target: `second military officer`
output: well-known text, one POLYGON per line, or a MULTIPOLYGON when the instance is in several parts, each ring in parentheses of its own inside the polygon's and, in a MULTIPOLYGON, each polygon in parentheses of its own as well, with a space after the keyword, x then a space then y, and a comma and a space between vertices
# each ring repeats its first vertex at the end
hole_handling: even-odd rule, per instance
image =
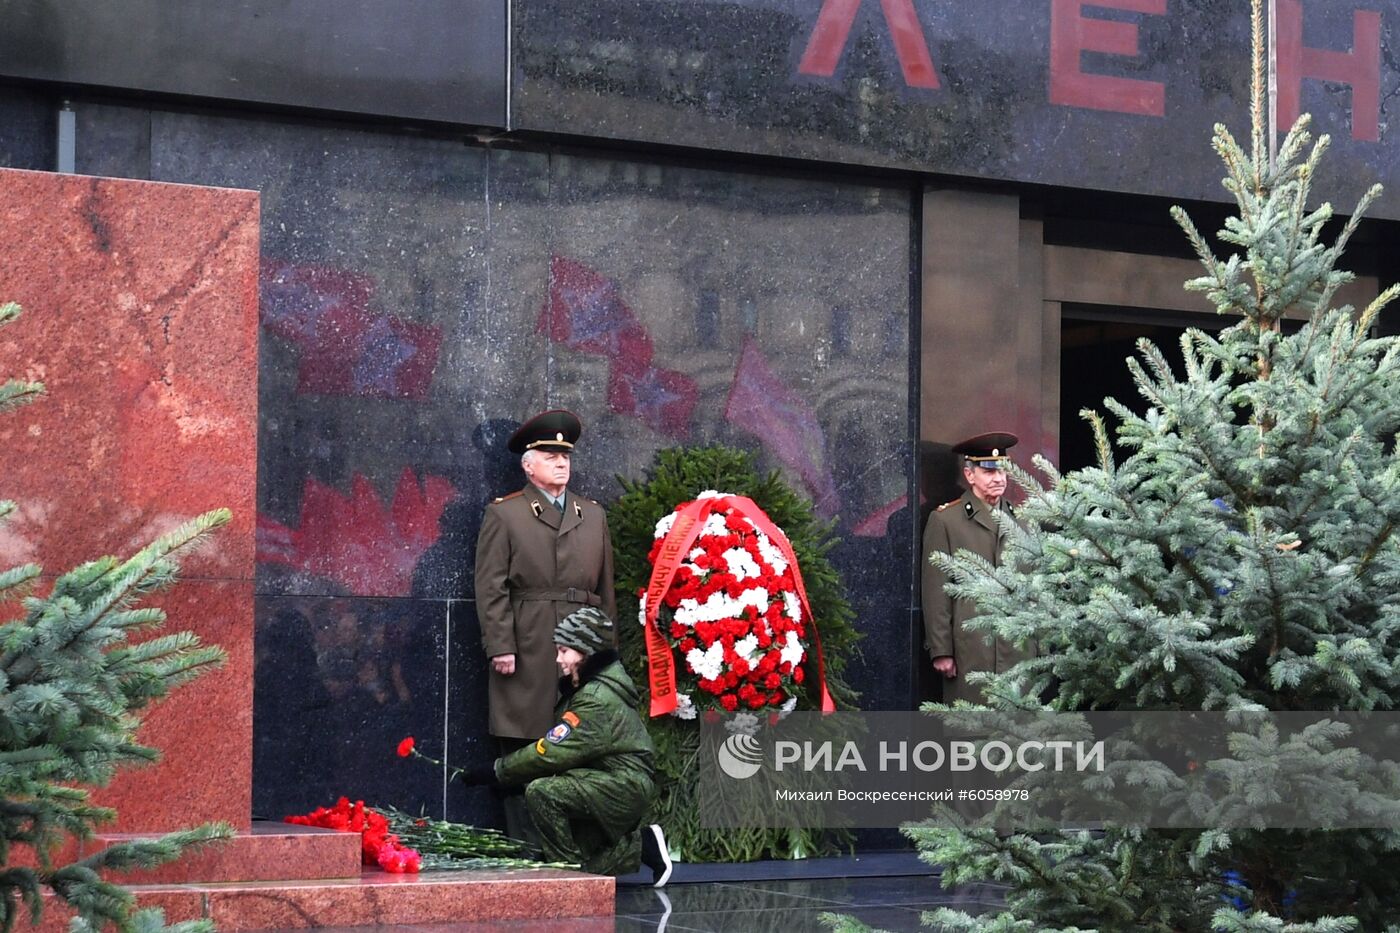
POLYGON ((939 506, 929 517, 923 536, 922 595, 926 645, 934 669, 943 676, 943 702, 950 704, 959 699, 982 704, 982 690, 967 684, 966 675, 978 671, 1003 672, 1031 653, 987 632, 965 630, 964 623, 976 613, 972 600, 954 598, 944 590, 948 577, 927 559, 933 551, 951 555, 962 549, 974 552, 996 567, 1003 559, 1006 532, 993 513, 999 512, 1012 519, 1010 506, 1005 500, 1007 450, 1019 440, 1013 433, 993 432, 970 438, 952 447, 952 452, 963 457, 963 477, 968 488, 959 499, 939 506))

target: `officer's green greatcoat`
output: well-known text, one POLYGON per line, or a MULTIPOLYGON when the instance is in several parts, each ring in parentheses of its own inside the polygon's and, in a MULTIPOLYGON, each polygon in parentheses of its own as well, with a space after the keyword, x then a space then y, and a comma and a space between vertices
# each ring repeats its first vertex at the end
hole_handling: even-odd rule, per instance
MULTIPOLYGON (((957 669, 957 677, 944 680, 943 702, 950 704, 959 699, 977 703, 983 702, 981 690, 968 684, 965 675, 975 671, 1001 672, 1028 656, 1028 652, 1017 650, 1012 643, 985 632, 965 631, 962 624, 976 613, 972 600, 954 599, 943 590, 947 576, 927 559, 934 550, 950 555, 964 549, 974 552, 996 567, 1001 561, 1005 537, 989 507, 968 490, 959 499, 941 506, 930 515, 923 535, 922 597, 926 647, 930 657, 953 656, 957 669)), ((1010 516, 1010 510, 1004 497, 996 508, 1010 516)))
POLYGON ((534 745, 526 746, 497 761, 495 768, 498 781, 505 786, 525 785, 526 803, 549 860, 580 864, 585 871, 598 874, 627 874, 640 868, 641 845, 638 831, 652 803, 654 748, 636 707, 640 696, 614 651, 608 650, 589 657, 581 667, 577 689, 566 679, 560 681, 561 698, 556 710, 556 722, 534 745))
POLYGON ((559 620, 584 605, 594 606, 612 618, 616 618, 612 548, 604 509, 591 500, 567 492, 562 514, 538 488, 528 484, 523 491, 495 501, 486 508, 478 539, 474 593, 486 657, 516 654, 516 672, 508 676, 488 671, 489 732, 497 737, 535 739, 547 731, 558 692, 553 629, 559 620))

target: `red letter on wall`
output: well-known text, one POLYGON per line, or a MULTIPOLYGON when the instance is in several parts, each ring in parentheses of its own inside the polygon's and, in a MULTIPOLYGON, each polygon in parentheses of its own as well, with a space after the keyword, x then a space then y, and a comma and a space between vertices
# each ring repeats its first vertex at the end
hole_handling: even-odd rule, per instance
POLYGON ((1164 115, 1165 86, 1158 82, 1084 73, 1081 69, 1081 52, 1091 51, 1124 56, 1137 56, 1139 52, 1137 24, 1083 17, 1083 7, 1090 6, 1161 15, 1166 12, 1166 0, 1052 0, 1050 39, 1050 103, 1159 117, 1164 115))
POLYGON ((1280 0, 1277 7, 1278 91, 1277 106, 1280 129, 1290 127, 1300 115, 1301 80, 1305 77, 1348 84, 1352 91, 1352 137, 1358 140, 1379 141, 1380 38, 1381 15, 1378 11, 1356 10, 1353 19, 1353 47, 1350 53, 1304 47, 1302 43, 1302 4, 1297 0, 1280 0))
MULTIPOLYGON (((881 0, 882 11, 891 35, 906 85, 937 90, 940 85, 924 34, 911 0, 881 0)), ((798 68, 799 73, 827 77, 833 74, 846 45, 852 25, 863 0, 825 0, 798 68)))

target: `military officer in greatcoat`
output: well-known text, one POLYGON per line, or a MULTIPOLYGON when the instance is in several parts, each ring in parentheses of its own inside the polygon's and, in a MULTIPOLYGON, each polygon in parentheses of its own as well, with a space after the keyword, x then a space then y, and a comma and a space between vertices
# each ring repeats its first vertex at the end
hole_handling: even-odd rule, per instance
POLYGON ((509 438, 507 449, 520 456, 527 482, 523 489, 493 501, 486 508, 479 534, 475 570, 475 595, 484 649, 489 661, 489 732, 498 739, 501 755, 534 741, 554 724, 553 714, 557 696, 554 632, 558 622, 582 606, 597 608, 610 618, 616 617, 612 549, 606 514, 599 504, 569 491, 570 457, 582 432, 581 420, 571 412, 554 409, 530 418, 509 438))
POLYGON ((943 702, 951 704, 957 700, 983 703, 981 690, 966 683, 966 674, 977 671, 1003 672, 1029 654, 989 632, 964 630, 964 623, 976 613, 972 600, 956 599, 945 592, 946 575, 927 559, 933 551, 951 555, 963 549, 976 553, 996 567, 1002 560, 1006 533, 993 513, 1015 518, 1005 498, 1007 450, 1019 441, 1014 433, 992 432, 973 437, 952 446, 952 452, 961 456, 967 489, 959 499, 941 505, 930 515, 923 535, 922 594, 926 646, 934 669, 943 676, 943 702))

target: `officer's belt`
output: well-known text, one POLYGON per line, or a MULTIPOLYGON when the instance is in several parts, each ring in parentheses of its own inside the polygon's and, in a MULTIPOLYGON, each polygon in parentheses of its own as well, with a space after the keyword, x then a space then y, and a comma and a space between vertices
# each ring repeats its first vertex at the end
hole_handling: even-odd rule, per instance
POLYGON ((597 594, 583 589, 572 587, 565 590, 552 590, 528 588, 512 591, 512 598, 517 601, 559 601, 586 605, 597 608, 602 606, 602 600, 597 594))

